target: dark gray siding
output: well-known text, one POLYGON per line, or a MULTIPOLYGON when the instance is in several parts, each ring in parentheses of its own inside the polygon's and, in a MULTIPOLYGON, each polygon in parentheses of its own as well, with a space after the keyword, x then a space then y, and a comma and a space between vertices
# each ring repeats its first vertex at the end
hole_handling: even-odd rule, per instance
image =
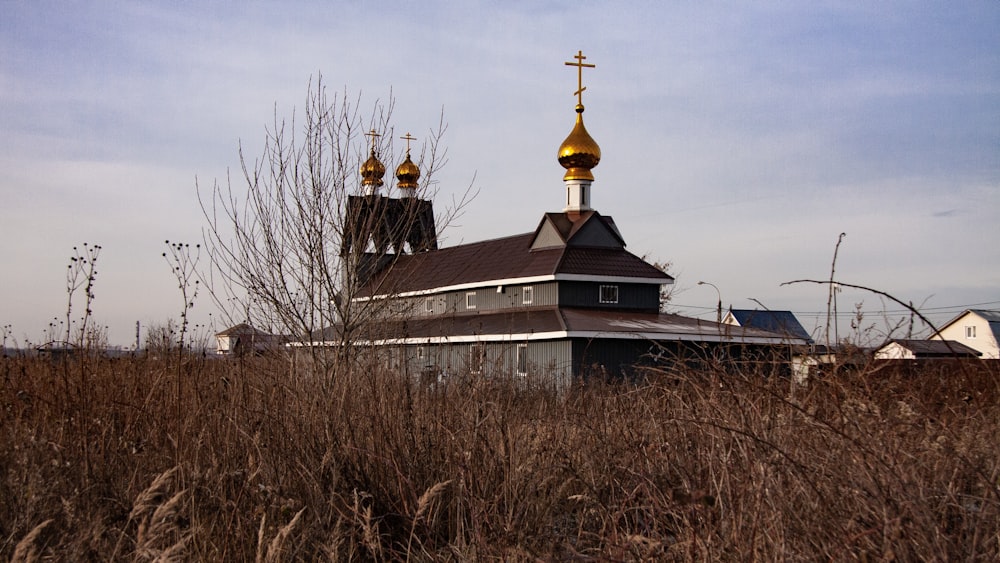
POLYGON ((588 221, 579 232, 575 233, 569 243, 574 246, 613 248, 622 248, 622 242, 609 230, 607 226, 598 221, 588 221))
POLYGON ((655 346, 651 341, 630 339, 613 340, 605 339, 599 340, 573 339, 573 345, 574 367, 573 372, 586 379, 594 377, 608 379, 614 379, 633 376, 635 365, 648 364, 651 358, 651 351, 655 350, 655 346))
POLYGON ((616 309, 626 309, 653 312, 659 311, 659 286, 654 284, 605 283, 597 282, 559 282, 559 306, 616 309), (600 303, 599 294, 601 285, 618 285, 618 303, 600 303))

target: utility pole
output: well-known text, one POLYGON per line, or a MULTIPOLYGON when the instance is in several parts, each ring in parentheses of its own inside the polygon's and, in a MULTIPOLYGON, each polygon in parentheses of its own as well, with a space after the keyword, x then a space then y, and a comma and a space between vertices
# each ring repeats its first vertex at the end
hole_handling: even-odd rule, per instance
POLYGON ((713 287, 717 293, 718 300, 717 301, 717 323, 721 324, 722 320, 722 308, 721 293, 718 287, 714 284, 710 282, 698 281, 696 285, 707 285, 713 287))

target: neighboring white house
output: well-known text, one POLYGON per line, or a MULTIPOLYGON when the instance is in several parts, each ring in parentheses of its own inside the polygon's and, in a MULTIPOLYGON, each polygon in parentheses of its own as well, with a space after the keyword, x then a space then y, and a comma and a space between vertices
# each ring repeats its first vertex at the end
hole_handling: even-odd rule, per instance
POLYGON ((245 323, 241 323, 216 334, 217 346, 217 353, 224 355, 238 355, 244 353, 252 353, 261 352, 278 346, 281 342, 281 338, 255 328, 245 323))
POLYGON ((961 343, 980 352, 982 359, 1000 359, 1000 315, 1000 311, 968 309, 943 326, 938 332, 931 336, 931 340, 949 340, 961 343))
POLYGON ((958 342, 938 339, 934 340, 915 340, 895 339, 890 341, 876 351, 874 355, 876 360, 907 360, 976 358, 980 356, 981 352, 958 342))

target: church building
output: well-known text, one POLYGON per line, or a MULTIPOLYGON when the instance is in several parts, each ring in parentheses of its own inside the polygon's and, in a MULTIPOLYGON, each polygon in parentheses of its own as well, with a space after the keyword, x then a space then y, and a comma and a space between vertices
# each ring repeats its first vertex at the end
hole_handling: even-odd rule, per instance
MULTIPOLYGON (((595 67, 579 51, 575 58, 578 77, 575 125, 558 149, 558 162, 565 170, 562 183, 553 185, 553 196, 563 190, 563 210, 543 213, 534 231, 480 242, 438 249, 431 202, 417 199, 412 190, 420 173, 408 156, 397 172, 399 200, 376 194, 385 170, 374 151, 362 168, 364 194, 350 200, 343 254, 363 252, 355 300, 391 303, 374 333, 361 344, 373 346, 398 368, 414 374, 545 377, 557 386, 569 384, 577 378, 630 376, 635 369, 713 350, 771 350, 789 347, 789 336, 747 327, 737 327, 661 312, 661 289, 675 282, 672 277, 627 250, 625 240, 613 218, 596 210, 592 193, 601 150, 584 125, 582 69, 595 67)), ((313 345, 335 344, 332 329, 313 337, 313 345)))

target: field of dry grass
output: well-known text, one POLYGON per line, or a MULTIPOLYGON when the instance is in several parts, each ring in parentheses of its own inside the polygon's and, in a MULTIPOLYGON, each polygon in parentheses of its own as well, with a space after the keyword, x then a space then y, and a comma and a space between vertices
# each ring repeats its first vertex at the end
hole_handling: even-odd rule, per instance
POLYGON ((189 357, 111 359, 81 356, 59 360, 4 357, 0 371, 0 559, 31 560, 591 560, 997 560, 1000 548, 1000 374, 993 364, 940 364, 914 372, 862 368, 834 374, 800 388, 761 369, 745 373, 710 368, 654 375, 644 386, 598 385, 555 396, 504 381, 455 381, 429 389, 376 369, 357 369, 328 383, 310 377, 278 357, 220 361, 189 357))

